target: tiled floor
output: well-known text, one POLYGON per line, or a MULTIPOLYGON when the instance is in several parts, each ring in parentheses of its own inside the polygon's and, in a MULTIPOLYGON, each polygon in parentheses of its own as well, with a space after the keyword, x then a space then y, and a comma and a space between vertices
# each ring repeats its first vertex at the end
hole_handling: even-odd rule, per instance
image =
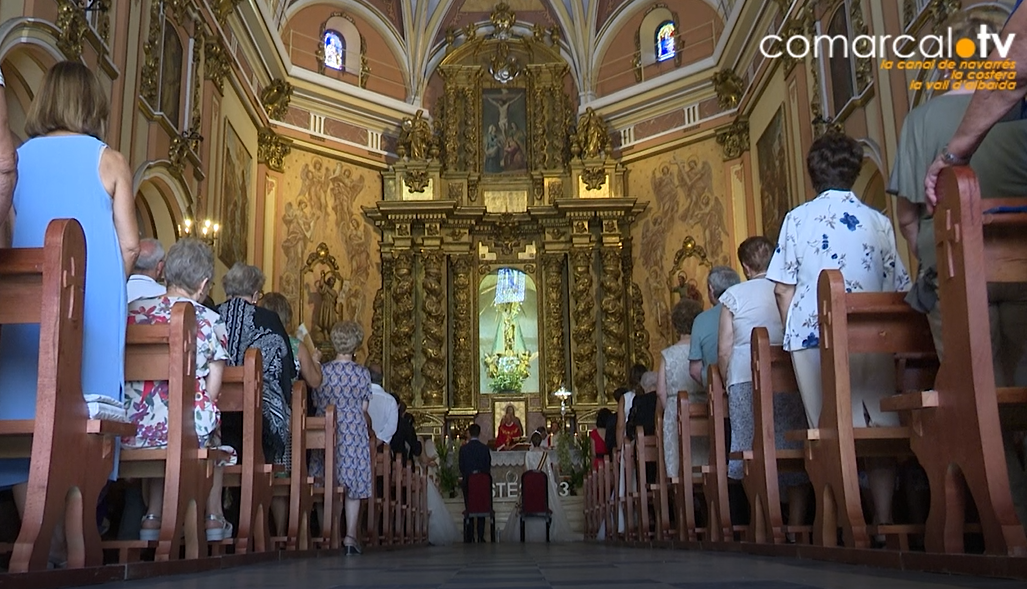
POLYGON ((647 550, 578 543, 561 545, 460 545, 368 554, 362 556, 298 560, 236 568, 204 574, 153 579, 99 586, 105 589, 281 589, 300 587, 307 589, 418 589, 427 588, 450 589, 808 589, 932 589, 955 588, 980 589, 1023 589, 1024 582, 956 576, 936 575, 840 565, 814 561, 673 550, 647 550))

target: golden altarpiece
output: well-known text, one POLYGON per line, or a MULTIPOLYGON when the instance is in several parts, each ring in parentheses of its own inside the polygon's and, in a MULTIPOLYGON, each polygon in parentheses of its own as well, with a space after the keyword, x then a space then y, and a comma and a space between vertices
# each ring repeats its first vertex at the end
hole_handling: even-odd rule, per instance
POLYGON ((636 361, 651 365, 640 290, 632 281, 631 226, 645 207, 625 194, 625 170, 611 154, 609 133, 601 117, 590 109, 577 118, 571 98, 568 64, 560 55, 558 31, 537 26, 522 33, 508 7, 499 4, 483 31, 471 27, 447 33, 447 54, 438 69, 445 85, 430 124, 421 112, 403 123, 396 162, 384 175, 383 200, 363 212, 380 229, 383 285, 376 295, 369 356, 384 367, 387 388, 400 396, 417 415, 424 432, 459 431, 478 416, 493 415, 510 403, 526 414, 560 418, 560 401, 553 393, 562 387, 572 391, 571 407, 582 419, 611 401, 614 388, 624 385, 629 367, 636 361))

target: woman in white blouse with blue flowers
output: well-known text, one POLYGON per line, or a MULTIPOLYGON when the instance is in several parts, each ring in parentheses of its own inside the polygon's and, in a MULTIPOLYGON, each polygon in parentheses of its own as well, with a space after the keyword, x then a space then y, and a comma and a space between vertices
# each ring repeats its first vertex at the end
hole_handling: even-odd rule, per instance
MULTIPOLYGON (((893 227, 888 218, 861 202, 851 190, 859 174, 863 161, 863 149, 857 141, 842 134, 828 134, 814 142, 807 157, 808 173, 818 196, 794 209, 785 217, 774 256, 768 269, 767 278, 776 283, 775 294, 784 325, 784 349, 790 352, 810 427, 818 427, 822 404, 817 285, 822 269, 837 269, 841 271, 848 292, 873 292, 904 291, 910 288, 910 279, 897 253, 893 227)), ((880 411, 880 399, 895 393, 894 357, 889 354, 853 354, 850 359, 852 411, 854 426, 899 426, 897 414, 880 411)), ((875 524, 891 523, 891 499, 894 487, 895 464, 875 462, 866 466, 875 506, 875 524)))

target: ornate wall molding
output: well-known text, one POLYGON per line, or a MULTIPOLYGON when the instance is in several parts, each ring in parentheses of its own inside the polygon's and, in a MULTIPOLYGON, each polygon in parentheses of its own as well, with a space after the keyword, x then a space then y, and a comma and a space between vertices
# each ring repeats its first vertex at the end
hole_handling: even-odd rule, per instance
POLYGON ((626 286, 626 290, 628 321, 628 333, 627 342, 630 347, 630 365, 641 364, 648 366, 654 366, 652 356, 649 349, 650 338, 645 323, 644 302, 640 287, 632 280, 633 272, 633 257, 632 244, 630 240, 625 240, 621 248, 623 275, 623 281, 626 286))
POLYGON ((413 405, 413 378, 415 318, 414 287, 414 253, 408 250, 395 253, 392 292, 392 322, 390 336, 390 357, 391 373, 390 387, 406 404, 413 405))
POLYGON ((600 302, 603 357, 604 390, 607 399, 612 399, 614 389, 627 382, 627 355, 628 343, 625 332, 628 323, 625 311, 625 293, 622 278, 622 259, 620 247, 603 247, 600 251, 602 273, 600 277, 601 297, 600 302))
POLYGON ((460 254, 451 257, 453 277, 453 394, 452 404, 455 408, 473 408, 473 399, 474 374, 477 369, 476 355, 474 345, 474 330, 472 279, 475 258, 470 254, 460 254))
POLYGON ((441 251, 427 251, 421 257, 424 273, 421 285, 423 292, 421 329, 423 337, 422 342, 422 352, 424 359, 421 369, 423 385, 422 398, 425 405, 432 406, 444 406, 446 399, 447 351, 446 312, 445 255, 441 251))
POLYGON ((724 160, 729 160, 737 158, 741 156, 743 152, 748 151, 750 142, 749 133, 749 125, 747 120, 741 119, 728 126, 721 129, 716 132, 716 141, 722 148, 724 160))
MULTIPOLYGON (((379 288, 376 293, 373 303, 373 309, 371 325, 371 333, 368 339, 368 361, 372 364, 376 364, 380 367, 383 366, 383 302, 384 304, 383 288, 379 288)), ((382 264, 382 269, 384 274, 386 264, 382 264)))
POLYGON ((594 282, 592 274, 593 248, 576 248, 571 251, 570 259, 572 278, 571 297, 574 305, 572 313, 573 323, 572 331, 574 372, 573 378, 576 403, 592 404, 597 402, 598 396, 596 379, 597 373, 597 351, 595 327, 596 323, 594 297, 594 282))
POLYGON ((158 104, 160 61, 160 41, 162 16, 160 11, 161 3, 156 0, 151 0, 147 38, 143 48, 144 58, 140 78, 140 95, 152 108, 156 109, 158 104))
POLYGON ((280 78, 276 78, 261 90, 260 97, 261 103, 270 119, 277 120, 283 120, 287 113, 293 90, 293 86, 288 82, 280 78))
POLYGON ((850 7, 850 21, 853 33, 860 39, 854 50, 856 86, 857 95, 863 93, 873 80, 873 60, 869 57, 860 57, 859 54, 869 55, 867 44, 871 42, 869 36, 869 30, 865 20, 860 0, 851 0, 850 7))
POLYGON ((264 163, 272 170, 279 172, 284 172, 284 163, 285 159, 291 151, 291 140, 284 138, 268 128, 264 128, 259 131, 258 136, 258 163, 264 163))
POLYGON ((242 0, 206 0, 213 11, 216 19, 223 28, 227 23, 228 18, 242 0))

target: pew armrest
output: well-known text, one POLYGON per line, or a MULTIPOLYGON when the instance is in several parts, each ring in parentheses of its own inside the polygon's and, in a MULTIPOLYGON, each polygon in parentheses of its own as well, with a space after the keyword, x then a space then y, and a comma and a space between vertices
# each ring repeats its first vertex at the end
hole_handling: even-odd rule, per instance
POLYGON ((889 411, 896 412, 935 408, 939 406, 938 392, 933 390, 919 391, 900 394, 885 398, 880 401, 880 407, 882 411, 889 411))
POLYGON ((807 429, 803 430, 793 430, 785 432, 785 439, 788 441, 796 442, 817 441, 821 439, 821 433, 819 429, 807 429))

